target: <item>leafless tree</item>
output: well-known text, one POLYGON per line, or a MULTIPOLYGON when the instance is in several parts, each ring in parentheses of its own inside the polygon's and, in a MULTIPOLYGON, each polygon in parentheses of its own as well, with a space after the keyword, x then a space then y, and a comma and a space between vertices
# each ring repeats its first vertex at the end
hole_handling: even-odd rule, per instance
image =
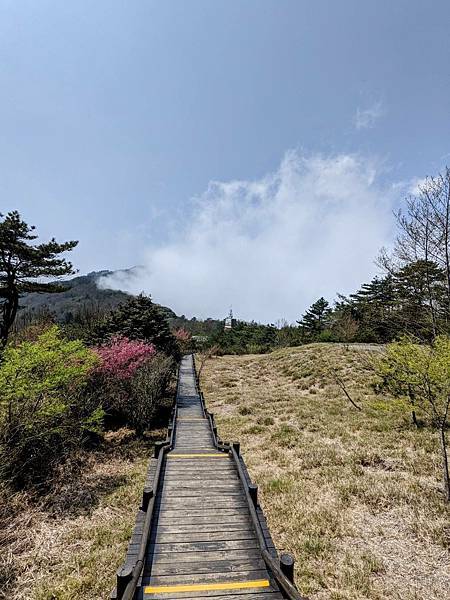
POLYGON ((378 259, 378 264, 387 272, 393 274, 399 267, 412 262, 423 261, 431 322, 434 338, 438 332, 438 312, 445 313, 447 321, 450 314, 450 169, 446 168, 444 172, 435 177, 428 177, 423 183, 419 185, 417 193, 407 198, 405 210, 400 210, 396 215, 399 231, 394 250, 390 255, 384 248, 378 259), (439 294, 432 276, 433 268, 436 264, 445 273, 445 285, 446 307, 440 307, 439 294))
POLYGON ((215 356, 217 356, 220 350, 219 346, 215 345, 207 348, 197 355, 199 365, 198 372, 198 377, 200 381, 201 374, 204 366, 208 360, 215 356))

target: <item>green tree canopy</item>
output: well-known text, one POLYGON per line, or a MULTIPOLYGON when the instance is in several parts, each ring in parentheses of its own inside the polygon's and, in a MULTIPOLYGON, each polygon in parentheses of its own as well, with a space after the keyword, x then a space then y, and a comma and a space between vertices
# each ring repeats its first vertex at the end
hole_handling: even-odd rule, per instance
POLYGON ((449 468, 446 444, 446 432, 450 415, 450 337, 443 335, 436 337, 431 345, 420 344, 412 338, 404 337, 398 341, 388 345, 384 354, 374 360, 375 368, 379 378, 378 385, 379 389, 388 391, 401 402, 406 409, 419 414, 425 421, 439 432, 442 456, 442 462, 444 477, 444 486, 446 499, 450 502, 450 487, 449 468))
POLYGON ((124 336, 130 339, 147 341, 153 343, 157 350, 179 359, 179 349, 175 338, 171 333, 167 319, 160 307, 152 302, 151 297, 142 295, 132 297, 127 301, 111 312, 97 328, 94 335, 94 342, 102 342, 116 335, 124 336))
POLYGON ((298 322, 297 322, 306 334, 313 336, 319 335, 319 334, 329 327, 329 320, 332 312, 327 301, 322 297, 315 301, 298 322))
POLYGON ((79 340, 67 341, 61 337, 57 325, 41 333, 35 342, 25 341, 17 345, 7 345, 0 368, 0 474, 20 484, 44 479, 60 456, 89 436, 100 431, 103 413, 97 402, 83 392, 91 372, 99 362, 97 355, 79 340))

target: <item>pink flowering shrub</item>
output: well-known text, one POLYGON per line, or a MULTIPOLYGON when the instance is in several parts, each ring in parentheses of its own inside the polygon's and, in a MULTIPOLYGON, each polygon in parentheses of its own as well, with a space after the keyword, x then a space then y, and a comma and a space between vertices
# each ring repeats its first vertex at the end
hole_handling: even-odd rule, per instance
POLYGON ((118 336, 93 349, 100 360, 100 365, 95 368, 91 381, 93 389, 100 399, 105 415, 105 428, 115 428, 125 426, 132 427, 138 435, 142 435, 145 430, 151 428, 153 420, 165 396, 173 375, 175 365, 173 360, 161 353, 157 353, 153 344, 118 336))
POLYGON ((142 366, 151 358, 155 356, 156 352, 155 345, 136 340, 130 340, 126 337, 116 336, 111 341, 96 348, 94 350, 101 360, 101 364, 96 369, 97 373, 101 375, 113 377, 120 380, 126 380, 132 378, 136 371, 142 366))
POLYGON ((183 354, 192 351, 192 334, 184 328, 179 328, 173 332, 175 338, 179 346, 180 350, 183 354))
POLYGON ((190 332, 183 328, 180 328, 174 331, 175 338, 179 341, 182 341, 187 342, 191 340, 192 336, 190 332))

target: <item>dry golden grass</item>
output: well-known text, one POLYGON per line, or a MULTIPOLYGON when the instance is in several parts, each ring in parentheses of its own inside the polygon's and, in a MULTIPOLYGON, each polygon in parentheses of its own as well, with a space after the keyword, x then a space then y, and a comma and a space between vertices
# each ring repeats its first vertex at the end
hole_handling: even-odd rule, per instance
MULTIPOLYGON (((8 526, 4 528, 0 548, 2 555, 0 561, 0 596, 12 600, 98 600, 107 598, 115 583, 115 571, 124 559, 140 500, 152 444, 136 441, 123 431, 108 435, 103 451, 81 455, 86 463, 68 472, 70 465, 65 465, 66 472, 61 473, 59 487, 50 495, 34 501, 25 494, 9 497, 0 516, 8 526)), ((155 438, 162 437, 162 432, 154 431, 155 438)))
POLYGON ((396 407, 382 409, 370 386, 371 374, 367 367, 367 349, 325 344, 314 345, 277 351, 269 355, 215 358, 206 363, 202 376, 202 385, 209 409, 215 413, 222 439, 239 440, 252 478, 260 487, 261 499, 277 548, 295 554, 297 583, 301 591, 313 599, 430 600, 447 598, 450 587, 450 515, 441 490, 441 470, 437 436, 427 429, 416 430, 396 407), (352 406, 330 373, 330 368, 338 371, 351 396, 364 409, 360 412, 352 406))

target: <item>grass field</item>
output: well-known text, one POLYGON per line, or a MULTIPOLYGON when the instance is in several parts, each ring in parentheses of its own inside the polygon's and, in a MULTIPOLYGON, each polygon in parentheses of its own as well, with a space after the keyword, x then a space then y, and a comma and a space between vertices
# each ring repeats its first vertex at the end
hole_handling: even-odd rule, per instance
POLYGON ((201 381, 208 408, 215 413, 222 440, 239 440, 253 480, 260 486, 260 498, 278 549, 295 554, 297 583, 301 591, 312 599, 360 599, 443 600, 450 588, 450 514, 442 495, 440 458, 437 435, 426 428, 416 429, 394 403, 382 402, 370 386, 372 374, 367 364, 375 349, 324 344, 313 345, 277 351, 268 355, 228 356, 212 359, 205 364, 201 381), (358 410, 350 403, 333 373, 338 375, 351 397, 363 410, 358 410))
MULTIPOLYGON (((78 455, 78 464, 65 464, 59 479, 60 483, 52 493, 39 499, 33 499, 23 493, 5 498, 0 513, 0 598, 11 600, 105 600, 115 584, 115 572, 124 559, 143 489, 149 457, 152 453, 152 440, 138 441, 126 429, 107 435, 101 451, 78 455)), ((163 431, 153 431, 156 440, 163 438, 163 431)))

